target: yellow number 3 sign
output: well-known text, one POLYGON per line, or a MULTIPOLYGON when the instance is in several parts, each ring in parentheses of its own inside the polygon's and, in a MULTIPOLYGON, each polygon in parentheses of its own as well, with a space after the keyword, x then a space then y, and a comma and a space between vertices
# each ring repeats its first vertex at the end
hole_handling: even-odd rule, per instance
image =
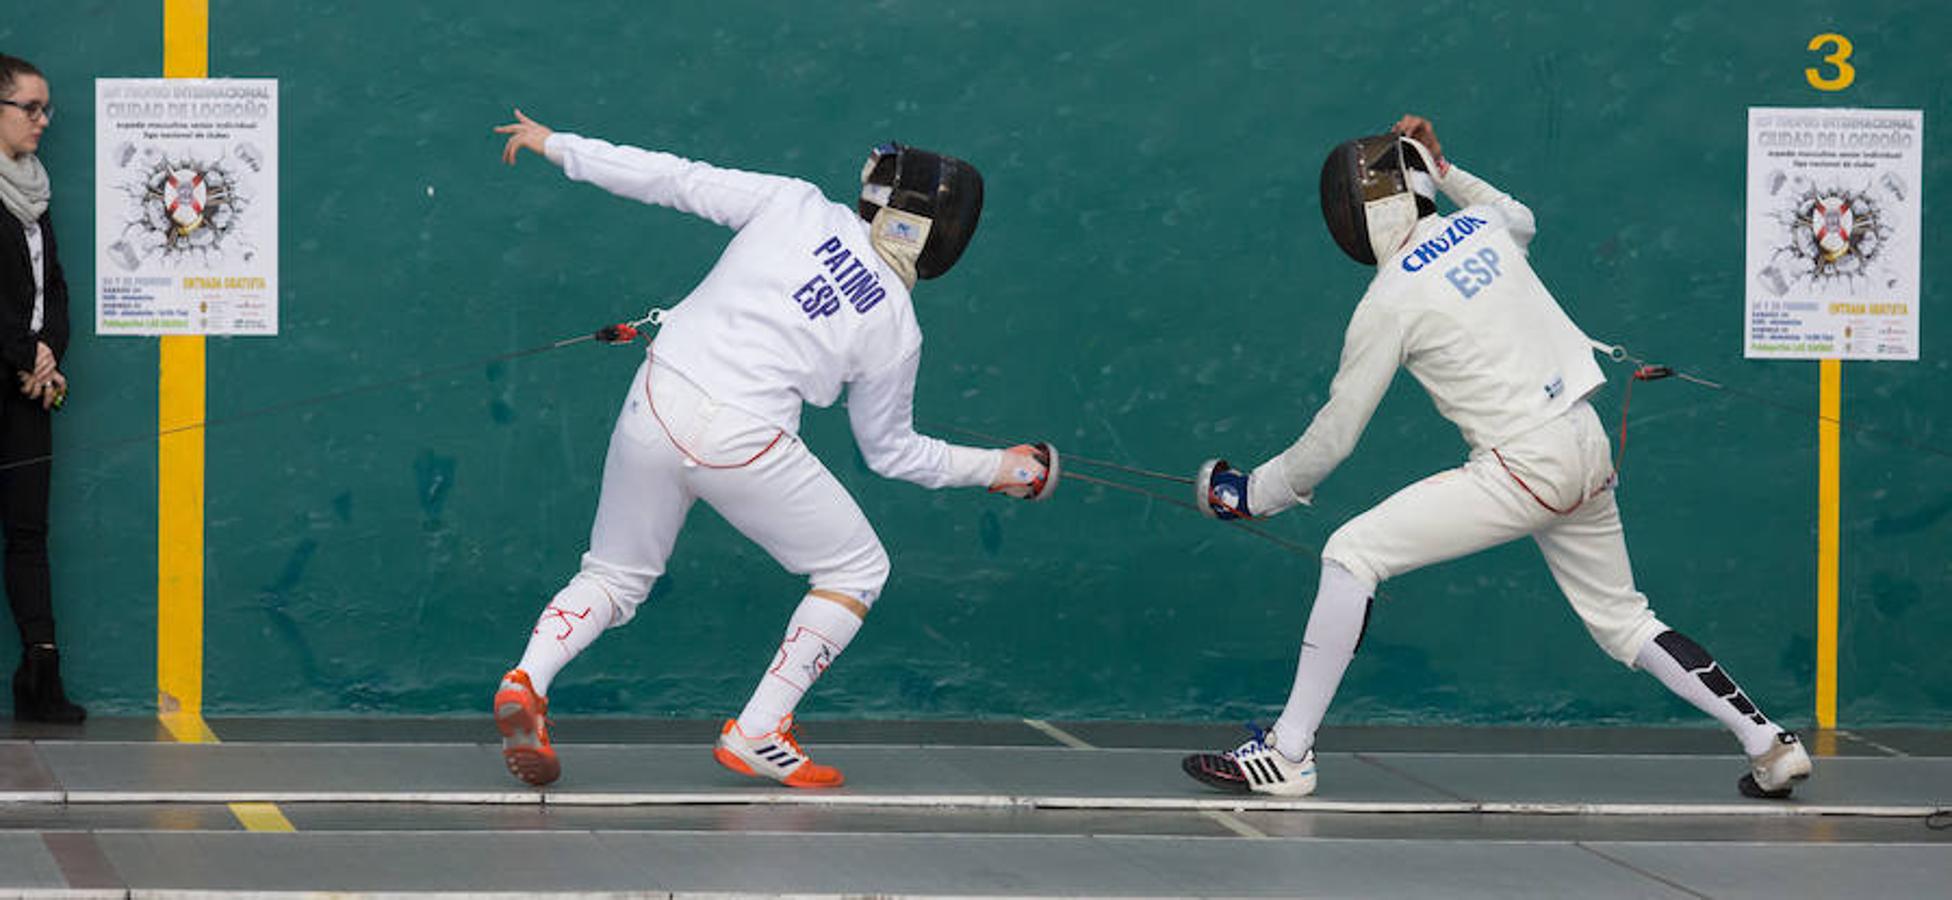
POLYGON ((1825 33, 1813 37, 1806 48, 1811 51, 1818 51, 1827 46, 1835 47, 1833 52, 1822 58, 1836 68, 1834 76, 1825 77, 1816 66, 1805 69, 1806 78, 1811 86, 1819 90, 1832 92, 1843 90, 1851 85, 1855 78, 1855 68, 1847 61, 1852 53, 1852 44, 1846 37, 1833 33, 1825 33))

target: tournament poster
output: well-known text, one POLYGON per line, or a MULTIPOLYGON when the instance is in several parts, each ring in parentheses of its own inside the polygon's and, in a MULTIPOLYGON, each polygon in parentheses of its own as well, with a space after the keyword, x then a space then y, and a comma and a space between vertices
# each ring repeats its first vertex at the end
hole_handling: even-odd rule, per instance
POLYGON ((276 335, 278 328, 278 87, 276 79, 96 79, 96 334, 107 335, 276 335))
POLYGON ((1918 360, 1919 352, 1923 113, 1919 110, 1756 108, 1749 109, 1746 266, 1745 358, 1880 360, 1918 360))

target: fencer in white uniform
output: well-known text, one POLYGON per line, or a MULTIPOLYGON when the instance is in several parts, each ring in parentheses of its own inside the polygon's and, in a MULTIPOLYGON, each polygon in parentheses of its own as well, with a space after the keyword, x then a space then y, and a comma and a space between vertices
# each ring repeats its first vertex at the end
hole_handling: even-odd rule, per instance
POLYGON ((1229 791, 1304 796, 1316 788, 1315 734, 1364 632, 1377 585, 1392 577, 1527 536, 1536 541, 1558 585, 1601 649, 1625 665, 1644 670, 1736 734, 1752 764, 1737 786, 1747 796, 1781 798, 1812 771, 1809 757, 1794 733, 1777 728, 1699 645, 1661 622, 1635 587, 1613 491, 1614 471, 1607 434, 1587 398, 1605 382, 1589 341, 1540 282, 1526 259, 1535 221, 1525 205, 1444 160, 1429 121, 1406 115, 1389 134, 1347 142, 1332 152, 1321 175, 1324 216, 1339 247, 1377 272, 1351 317, 1328 400, 1295 444, 1247 473, 1212 459, 1196 475, 1202 510, 1221 519, 1265 517, 1311 501, 1317 487, 1352 450, 1399 367, 1407 368, 1471 447, 1466 463, 1410 485, 1337 529, 1324 547, 1320 585, 1306 628, 1290 698, 1275 725, 1227 753, 1188 755, 1183 770, 1202 782, 1229 791), (1439 190, 1460 208, 1448 215, 1435 214, 1439 190))
POLYGON ((889 557, 859 506, 796 435, 803 403, 828 407, 847 389, 849 421, 863 457, 874 472, 929 487, 982 486, 1017 497, 1039 499, 1054 489, 1055 466, 1046 443, 991 450, 957 445, 916 433, 911 415, 922 339, 909 293, 916 280, 937 277, 954 265, 975 231, 982 204, 982 181, 975 168, 962 160, 892 143, 875 148, 862 172, 862 198, 853 207, 832 202, 805 180, 739 171, 548 129, 517 112, 503 155, 512 165, 522 148, 544 155, 573 180, 588 182, 620 196, 693 214, 736 231, 714 268, 666 316, 627 392, 610 442, 590 544, 578 572, 544 608, 521 659, 496 690, 494 708, 510 773, 539 786, 560 777, 560 762, 549 740, 546 698, 555 675, 602 632, 630 621, 665 568, 689 508, 701 498, 784 567, 810 582, 745 710, 725 722, 713 755, 726 768, 798 787, 834 787, 844 782, 838 769, 812 762, 795 738, 792 713, 803 694, 851 641, 890 574, 889 557))

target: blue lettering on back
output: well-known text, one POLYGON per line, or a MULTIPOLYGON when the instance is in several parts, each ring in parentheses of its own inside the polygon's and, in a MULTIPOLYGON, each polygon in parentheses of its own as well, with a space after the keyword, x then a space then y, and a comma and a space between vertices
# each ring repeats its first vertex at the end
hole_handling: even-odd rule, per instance
POLYGON ((1419 244, 1403 258, 1401 265, 1404 271, 1414 274, 1460 244, 1480 228, 1489 224, 1487 220, 1471 216, 1460 215, 1451 220, 1444 231, 1419 244))
POLYGON ((839 301, 831 286, 827 284, 823 276, 816 274, 793 293, 793 299, 799 303, 801 309, 811 320, 833 314, 839 307, 839 301))
POLYGON ((1496 280, 1503 273, 1499 266, 1500 257, 1492 247, 1484 247, 1464 259, 1460 264, 1445 271, 1444 276, 1464 299, 1469 299, 1496 280))
POLYGON ((865 314, 877 305, 887 294, 874 270, 848 251, 837 236, 830 235, 813 248, 812 254, 832 276, 816 274, 793 293, 792 298, 811 320, 834 314, 844 299, 857 313, 865 314))

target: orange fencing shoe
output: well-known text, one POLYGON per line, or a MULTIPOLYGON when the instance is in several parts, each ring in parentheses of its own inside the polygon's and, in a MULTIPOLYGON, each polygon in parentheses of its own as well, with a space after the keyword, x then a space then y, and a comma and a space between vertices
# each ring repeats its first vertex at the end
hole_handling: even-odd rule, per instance
POLYGON ((547 699, 536 695, 527 673, 515 668, 505 675, 494 698, 493 705, 495 721, 503 737, 503 753, 505 764, 511 773, 528 784, 542 786, 557 781, 561 772, 560 762, 552 746, 548 732, 547 699))
POLYGON ((793 716, 788 714, 775 730, 756 737, 747 736, 738 726, 736 719, 728 719, 723 727, 714 752, 715 759, 726 768, 745 775, 770 778, 795 788, 833 788, 843 785, 844 777, 838 769, 813 763, 798 744, 794 732, 793 716))

